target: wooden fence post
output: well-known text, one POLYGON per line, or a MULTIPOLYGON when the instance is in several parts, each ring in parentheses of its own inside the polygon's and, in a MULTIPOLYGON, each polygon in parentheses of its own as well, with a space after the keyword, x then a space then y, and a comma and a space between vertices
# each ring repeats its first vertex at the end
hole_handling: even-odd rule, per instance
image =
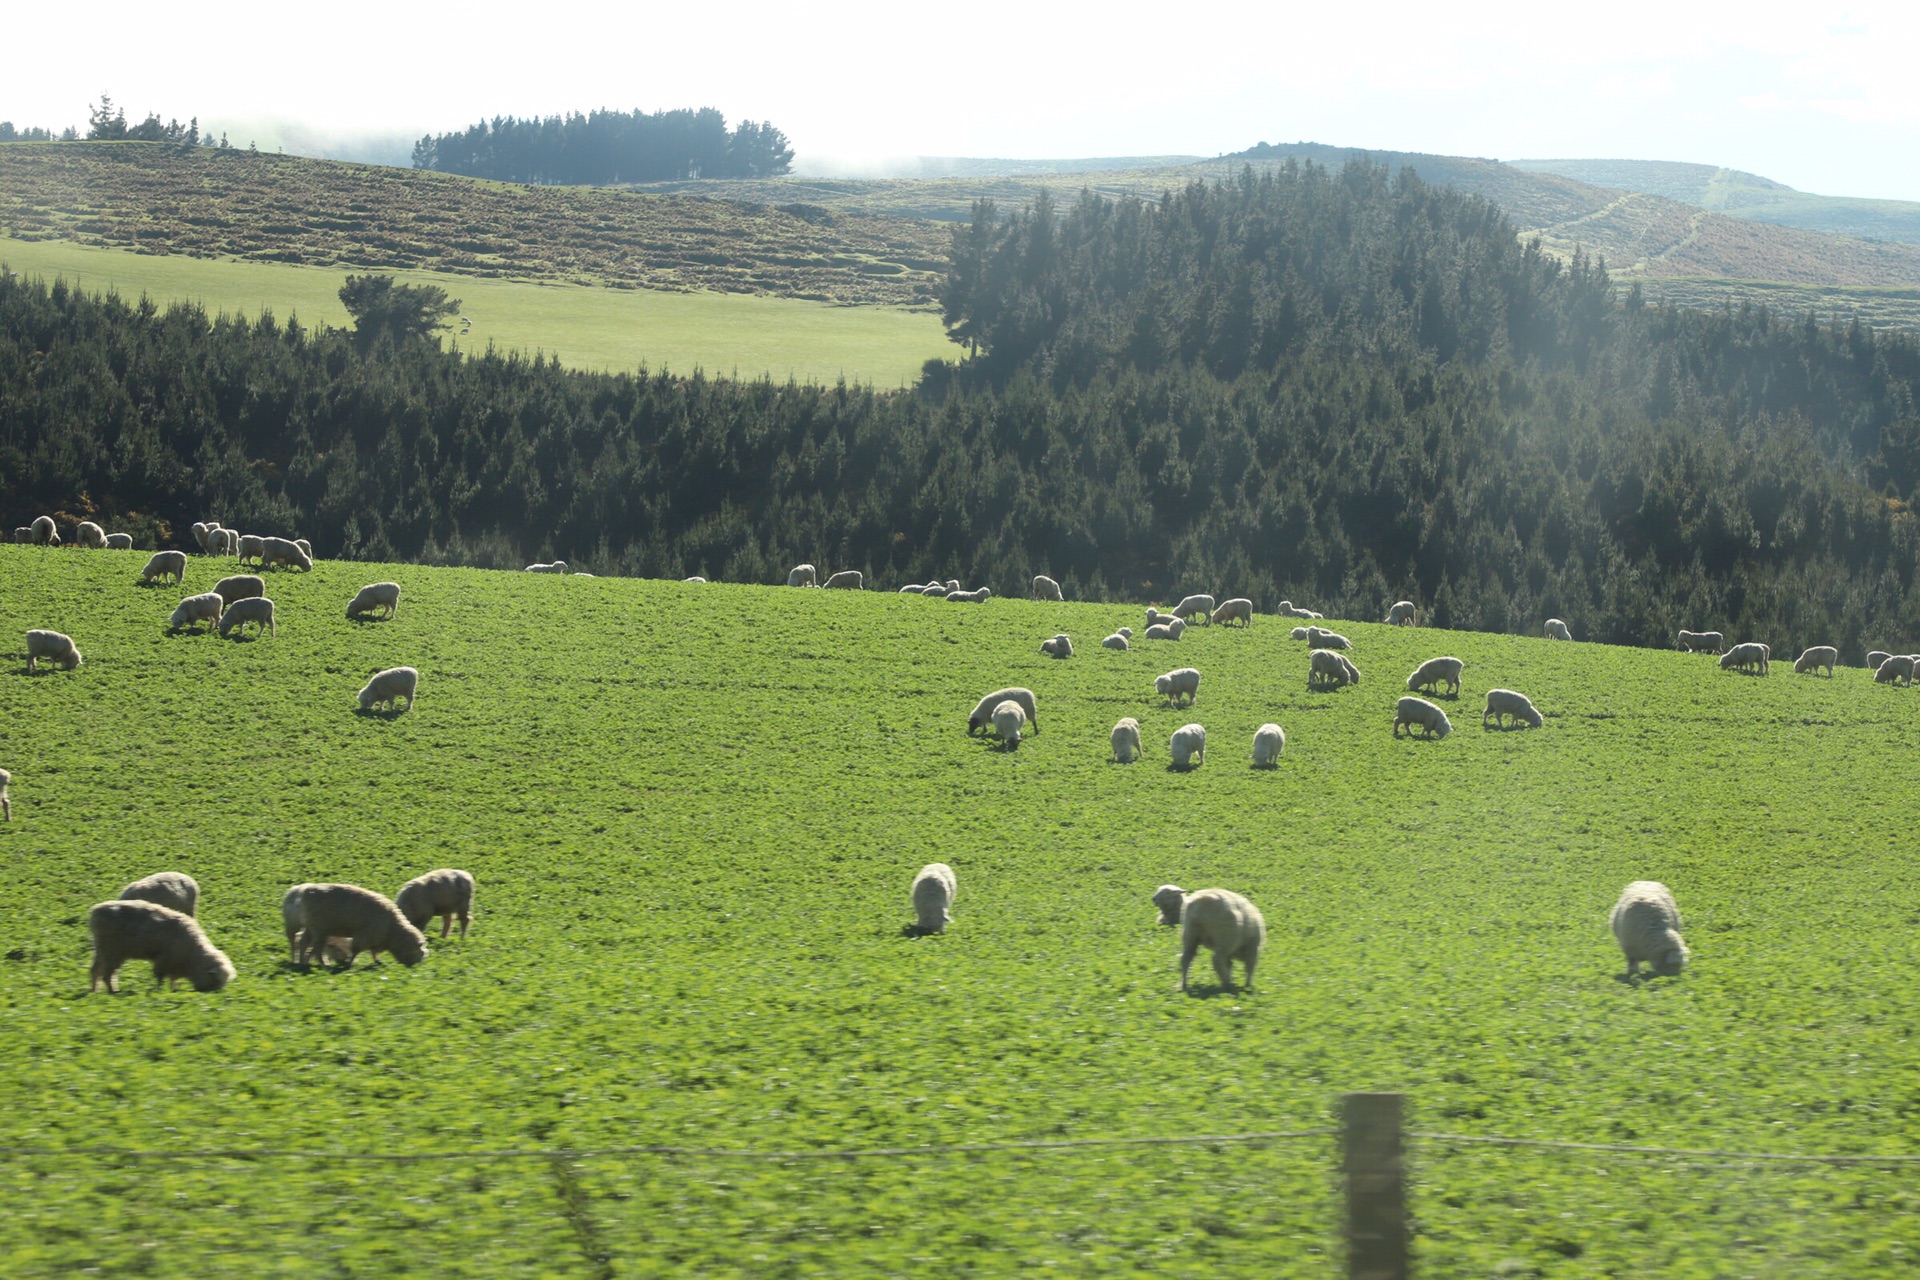
POLYGON ((1348 1274, 1351 1280, 1408 1280, 1410 1272, 1403 1160, 1402 1093, 1351 1093, 1344 1096, 1343 1143, 1347 1209, 1348 1274))

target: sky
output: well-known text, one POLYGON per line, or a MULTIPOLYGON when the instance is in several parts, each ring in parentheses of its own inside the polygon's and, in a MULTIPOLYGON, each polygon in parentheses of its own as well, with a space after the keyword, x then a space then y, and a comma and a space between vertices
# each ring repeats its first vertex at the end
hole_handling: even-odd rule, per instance
POLYGON ((797 170, 921 155, 1029 158, 1224 154, 1267 140, 1514 159, 1619 158, 1687 161, 1747 170, 1813 193, 1920 200, 1920 4, 1641 0, 1569 7, 1564 16, 1505 0, 1462 5, 1193 0, 1180 4, 972 0, 968 4, 760 2, 582 4, 341 0, 298 6, 207 0, 184 7, 110 1, 78 11, 37 3, 10 14, 0 117, 21 126, 85 126, 88 108, 105 92, 135 120, 152 111, 311 155, 344 139, 384 135, 390 145, 499 115, 714 106, 729 118, 772 121, 795 146, 797 170))

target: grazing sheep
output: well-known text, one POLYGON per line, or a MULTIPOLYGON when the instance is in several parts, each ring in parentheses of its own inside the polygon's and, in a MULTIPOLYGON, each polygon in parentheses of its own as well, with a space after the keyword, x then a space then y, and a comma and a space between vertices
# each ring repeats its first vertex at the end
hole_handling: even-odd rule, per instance
POLYGON ((1116 633, 1103 638, 1101 642, 1102 647, 1114 650, 1130 650, 1130 642, 1127 636, 1116 633))
POLYGON ((1307 685, 1310 691, 1326 688, 1338 688, 1360 683, 1357 669, 1340 654, 1330 650, 1315 649, 1310 656, 1310 667, 1307 685))
POLYGON ((1460 689, 1460 677, 1464 664, 1458 657, 1443 656, 1430 659, 1420 665, 1408 678, 1406 685, 1408 692, 1426 691, 1437 694, 1439 683, 1448 683, 1450 693, 1457 696, 1460 689))
POLYGON ((361 587, 347 606, 346 617, 351 619, 382 610, 388 619, 396 616, 401 589, 398 583, 391 582, 380 582, 361 587))
POLYGON ((1722 670, 1738 669, 1763 675, 1769 674, 1770 650, 1766 645, 1756 642, 1744 642, 1734 646, 1721 655, 1719 663, 1722 670))
POLYGON ((255 535, 239 535, 236 546, 236 552, 239 563, 244 564, 251 560, 257 562, 262 561, 265 551, 265 539, 255 535))
POLYGON ((1116 722, 1111 732, 1112 759, 1121 764, 1131 763, 1141 755, 1141 738, 1139 722, 1133 717, 1124 717, 1116 722))
POLYGON ((124 532, 113 532, 106 535, 106 547, 110 550, 134 550, 134 541, 132 535, 124 532))
POLYGON ((1190 966, 1201 946, 1209 948, 1216 976, 1221 988, 1232 988, 1231 965, 1237 958, 1245 969, 1244 988, 1251 989, 1259 953, 1264 943, 1265 929, 1263 914, 1242 895, 1223 889, 1205 889, 1186 896, 1181 907, 1182 949, 1180 964, 1180 991, 1187 991, 1190 966))
POLYGON ((0 768, 0 813, 4 813, 5 820, 10 822, 11 818, 10 805, 10 800, 8 796, 8 787, 11 781, 11 775, 9 771, 0 768))
POLYGON ((19 526, 14 528, 12 535, 12 541, 17 544, 26 544, 34 541, 34 531, 31 526, 19 526))
MULTIPOLYGON (((215 592, 207 592, 185 598, 179 602, 169 619, 169 626, 174 629, 190 627, 197 622, 217 623, 225 605, 223 597, 215 592)), ((209 625, 207 634, 212 634, 213 626, 209 625)))
POLYGON ((1254 736, 1252 751, 1252 762, 1257 767, 1274 767, 1285 748, 1285 732, 1279 724, 1268 723, 1259 727, 1254 736))
POLYGON ((244 636, 244 625, 251 622, 256 628, 256 637, 263 632, 277 636, 273 601, 265 597, 252 597, 239 600, 227 606, 220 617, 217 625, 219 634, 224 638, 237 627, 244 636))
POLYGON ((1508 719, 1516 723, 1523 722, 1533 728, 1540 728, 1543 724, 1543 717, 1527 696, 1516 691, 1496 688, 1488 690, 1483 714, 1483 725, 1490 716, 1497 725, 1508 719))
POLYGON ((209 531, 208 544, 210 554, 223 555, 237 555, 241 535, 235 530, 216 527, 209 531))
POLYGON ((1569 627, 1563 620, 1556 618, 1549 618, 1544 625, 1544 636, 1549 639, 1569 641, 1573 639, 1569 627))
POLYGON ((119 900, 137 900, 151 902, 189 916, 195 916, 200 887, 192 877, 183 873, 162 871, 127 884, 118 896, 119 900))
POLYGON ((1654 881, 1635 881, 1625 887, 1611 914, 1611 929, 1627 961, 1627 977, 1635 976, 1641 962, 1647 963, 1655 975, 1670 976, 1680 973, 1687 964, 1689 952, 1679 932, 1682 922, 1671 891, 1662 883, 1654 881))
POLYGON ((105 549, 107 545, 107 535, 103 527, 92 521, 81 521, 76 528, 76 545, 84 549, 105 549))
POLYGON ((1024 711, 1019 703, 1010 699, 1003 701, 994 708, 992 715, 992 723, 995 731, 1006 748, 1011 749, 1018 747, 1027 718, 1024 711))
POLYGON ((1451 725, 1443 710, 1436 705, 1418 697, 1406 696, 1398 699, 1392 733, 1397 739, 1403 726, 1408 727, 1410 737, 1414 726, 1418 726, 1426 730, 1423 736, 1442 739, 1451 731, 1451 725))
POLYGON ((311 883, 291 887, 283 900, 283 920, 295 964, 304 964, 332 938, 348 938, 346 965, 350 966, 361 952, 387 952, 406 967, 418 964, 429 951, 423 934, 407 920, 393 901, 376 892, 349 884, 311 883))
POLYGON ((1164 697, 1169 705, 1180 706, 1180 699, 1184 697, 1188 706, 1197 700, 1197 690, 1201 675, 1197 669, 1189 667, 1174 670, 1155 678, 1155 690, 1164 697))
POLYGON ((1170 749, 1173 766, 1182 770, 1203 765, 1204 761, 1206 733, 1203 726, 1196 723, 1183 726, 1172 734, 1170 740, 1170 749))
POLYGON ((1414 626, 1416 609, 1413 602, 1402 600, 1391 605, 1384 621, 1387 625, 1414 626))
POLYGON ((1291 630, 1290 635, 1291 639, 1297 641, 1305 641, 1309 639, 1310 630, 1306 627, 1296 627, 1291 630))
POLYGON ((1205 620, 1210 618, 1216 604, 1214 596, 1208 594, 1193 594, 1184 598, 1173 608, 1173 614, 1177 617, 1189 620, 1195 615, 1199 615, 1205 620))
POLYGON ((381 706, 394 710, 397 699, 405 698, 407 710, 411 710, 417 688, 418 670, 412 666, 403 666, 383 670, 375 674, 358 694, 358 703, 361 710, 366 711, 381 706))
POLYGON ((1063 633, 1056 635, 1039 646, 1042 653, 1057 659, 1070 658, 1073 654, 1073 649, 1070 637, 1063 633))
POLYGON ((1344 636, 1322 628, 1309 626, 1307 639, 1311 649, 1348 650, 1352 648, 1351 641, 1344 636))
POLYGON ((941 933, 951 920, 950 908, 957 895, 957 881, 952 868, 946 864, 937 862, 925 865, 917 874, 912 885, 911 898, 916 917, 916 929, 921 935, 941 933))
POLYGON ((1871 651, 1866 656, 1866 664, 1868 669, 1877 671, 1880 666, 1892 655, 1884 651, 1871 651))
POLYGON ((1244 626, 1250 626, 1253 608, 1251 600, 1246 598, 1232 598, 1223 602, 1212 613, 1209 620, 1210 624, 1226 625, 1237 619, 1244 626))
POLYGON ((262 562, 265 567, 288 566, 304 571, 310 571, 313 566, 311 555, 294 541, 277 537, 262 538, 262 562))
POLYGON ((62 633, 46 630, 30 630, 26 632, 28 668, 29 673, 36 671, 38 660, 45 659, 70 672, 83 664, 83 658, 71 638, 62 633))
POLYGON ((1909 685, 1913 682, 1916 668, 1916 659, 1919 655, 1889 655, 1875 671, 1874 676, 1875 682, 1889 684, 1897 682, 1909 685))
POLYGON ((444 868, 426 873, 407 882, 395 896, 394 903, 412 926, 423 933, 431 920, 438 915, 442 922, 441 938, 446 938, 457 916, 461 937, 466 936, 471 916, 475 885, 474 877, 465 870, 444 868))
POLYGON ((840 589, 863 590, 863 572, 854 570, 845 570, 831 574, 823 584, 823 589, 840 589))
POLYGON ((91 907, 88 922, 93 945, 90 991, 104 986, 110 995, 117 992, 116 974, 128 959, 146 959, 152 963, 156 984, 164 982, 170 988, 183 977, 199 992, 219 992, 235 975, 234 967, 225 955, 212 945, 195 918, 154 902, 114 900, 91 907))
POLYGON ((1824 666, 1830 678, 1833 674, 1833 670, 1838 658, 1837 648, 1830 646, 1816 646, 1805 649, 1793 666, 1794 673, 1806 673, 1813 672, 1824 666))
POLYGON ((242 574, 229 576, 218 581, 213 588, 213 593, 219 595, 226 604, 230 605, 237 600, 264 596, 264 579, 257 575, 242 574))
POLYGON ((969 736, 990 724, 993 712, 1001 702, 1010 700, 1018 703, 1026 715, 1027 720, 1037 735, 1037 713, 1035 696, 1031 690, 1023 687, 1012 687, 988 693, 977 704, 969 718, 968 727, 969 736))
POLYGON ((54 521, 51 517, 43 515, 35 519, 30 526, 33 542, 38 545, 59 545, 61 540, 54 521))
POLYGON ((1062 602, 1064 598, 1060 583, 1043 574, 1033 577, 1030 598, 1054 602, 1062 602))
POLYGON ((985 586, 969 591, 952 590, 946 596, 947 601, 974 603, 983 603, 991 597, 991 590, 985 586))
POLYGON ((162 550, 154 553, 142 570, 142 578, 148 583, 152 583, 156 577, 164 584, 169 580, 176 584, 183 581, 187 560, 185 552, 175 550, 162 550))
POLYGON ((1178 640, 1179 634, 1166 624, 1155 624, 1147 627, 1144 633, 1144 638, 1148 640, 1178 640))
POLYGON ((1153 894, 1152 901, 1159 913, 1157 923, 1163 926, 1172 926, 1180 923, 1186 891, 1177 885, 1163 884, 1153 894))
POLYGON ((306 555, 310 565, 313 558, 313 553, 310 541, 304 538, 298 538, 293 540, 295 546, 306 555))
POLYGON ((791 587, 812 587, 816 585, 816 570, 814 565, 803 563, 792 568, 788 576, 787 585, 791 587))
POLYGON ((1682 629, 1677 632, 1677 643, 1679 648, 1688 652, 1699 652, 1704 651, 1718 654, 1725 646, 1723 633, 1715 631, 1709 632, 1694 632, 1682 629))

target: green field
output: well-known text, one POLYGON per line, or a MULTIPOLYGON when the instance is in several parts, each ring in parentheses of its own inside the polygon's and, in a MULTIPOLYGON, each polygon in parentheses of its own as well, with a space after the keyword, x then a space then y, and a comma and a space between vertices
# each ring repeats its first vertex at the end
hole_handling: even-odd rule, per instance
MULTIPOLYGON (((1844 668, 1835 678, 1722 674, 1710 657, 1348 623, 1362 686, 1309 694, 1304 649, 1274 617, 1112 653, 1097 645, 1134 607, 999 600, 968 607, 914 597, 334 563, 271 580, 280 634, 257 642, 164 633, 171 604, 231 568, 196 556, 182 590, 134 585, 146 553, 0 548, 0 612, 15 655, 26 627, 68 630, 87 658, 75 673, 0 674, 14 821, 0 825, 0 1036, 0 1250, 9 1276, 369 1276, 446 1268, 468 1276, 1339 1275, 1339 1159, 1334 1139, 923 1153, 844 1160, 646 1153, 486 1156, 662 1145, 768 1153, 1325 1129, 1344 1090, 1406 1089, 1416 1131, 1737 1152, 1911 1156, 1920 1152, 1920 1013, 1911 997, 1920 924, 1908 772, 1920 734, 1913 692, 1844 668), (478 876, 476 923, 421 964, 298 973, 287 966, 277 902, 288 883, 337 878, 383 889, 444 864, 478 876), (197 876, 206 928, 240 970, 223 994, 156 993, 137 962, 119 998, 86 994, 86 908, 159 868, 197 876), (1175 991, 1176 942, 1147 901, 1161 882, 1240 889, 1264 909, 1270 934, 1254 992, 1175 991), (1660 878, 1678 895, 1695 961, 1683 976, 1630 985, 1604 920, 1622 884, 1660 878), (1406 671, 1444 651, 1469 663, 1446 741, 1395 741, 1388 723, 1406 671), (1005 683, 1037 690, 1040 733, 1010 753, 963 732, 974 698, 1005 683), (960 892, 945 936, 907 937, 909 880, 929 860, 956 867, 960 892), (403 662, 422 670, 419 706, 395 718, 357 716, 352 695, 370 671, 403 662), (1529 692, 1548 716, 1540 731, 1483 731, 1478 700, 1495 683, 1529 692), (392 623, 348 623, 351 591, 390 576, 406 591, 392 623), (1196 709, 1159 707, 1151 678, 1182 664, 1204 672, 1196 709), (1191 719, 1212 738, 1204 768, 1170 772, 1166 736, 1191 719), (1248 767, 1252 731, 1275 719, 1290 737, 1279 769, 1248 767), (1108 727, 1138 715, 1149 758, 1108 764, 1108 727), (1055 663, 1036 650, 1056 630, 1075 636, 1079 656, 1055 663)), ((1425 1137, 1412 1144, 1418 1255, 1424 1276, 1892 1276, 1914 1268, 1920 1233, 1913 1166, 1824 1167, 1715 1156, 1462 1145, 1425 1137)))
MULTIPOLYGON (((934 314, 743 294, 656 291, 538 283, 402 270, 390 273, 405 282, 437 285, 461 300, 472 329, 447 340, 468 350, 507 349, 544 352, 575 368, 624 371, 642 366, 687 373, 701 367, 710 374, 833 382, 840 379, 889 387, 911 384, 928 358, 947 358, 956 352, 934 314)), ((150 255, 59 240, 28 241, 0 237, 0 265, 25 274, 65 278, 90 291, 116 290, 127 299, 146 294, 161 303, 192 300, 213 313, 297 315, 303 323, 346 327, 352 322, 337 296, 347 270, 171 255, 150 255)))

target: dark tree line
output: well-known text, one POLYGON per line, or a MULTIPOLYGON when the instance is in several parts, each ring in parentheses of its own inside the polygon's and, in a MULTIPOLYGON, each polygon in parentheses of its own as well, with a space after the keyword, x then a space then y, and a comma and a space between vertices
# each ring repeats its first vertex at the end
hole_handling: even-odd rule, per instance
POLYGON ((783 133, 769 123, 742 121, 730 131, 722 114, 711 108, 644 113, 597 110, 590 113, 522 120, 509 116, 479 122, 462 132, 424 136, 413 148, 413 167, 506 181, 549 184, 593 185, 709 178, 760 178, 788 173, 793 154, 783 133))
POLYGON ((57 283, 0 278, 0 521, 9 527, 45 510, 172 538, 194 518, 312 538, 321 555, 511 566, 558 556, 598 572, 778 583, 795 561, 864 570, 873 586, 951 576, 1017 593, 1034 572, 1050 572, 1075 596, 1162 601, 1194 589, 1305 603, 1336 616, 1377 617, 1390 599, 1415 598, 1439 626, 1534 632, 1552 614, 1591 640, 1667 644, 1678 625, 1754 636, 1785 650, 1808 642, 1909 651, 1918 647, 1920 345, 1911 337, 1742 310, 1700 313, 1618 301, 1598 264, 1559 265, 1523 244, 1488 205, 1362 166, 1336 175, 1308 167, 1128 206, 1084 199, 1070 209, 982 215, 959 232, 946 306, 973 360, 932 369, 915 392, 571 372, 541 358, 443 353, 430 338, 357 343, 353 334, 84 296, 57 283))

